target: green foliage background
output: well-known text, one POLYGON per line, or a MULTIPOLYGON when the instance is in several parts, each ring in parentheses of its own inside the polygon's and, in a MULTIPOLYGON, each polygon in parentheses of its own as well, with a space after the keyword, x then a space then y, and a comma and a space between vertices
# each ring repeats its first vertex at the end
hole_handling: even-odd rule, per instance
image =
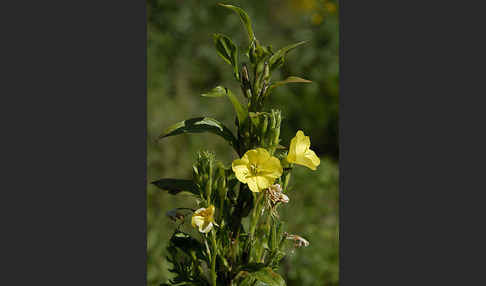
MULTIPOLYGON (((297 130, 302 129, 311 139, 311 147, 321 158, 321 164, 316 172, 303 167, 296 167, 291 182, 293 188, 289 191, 290 203, 280 208, 282 220, 287 221, 287 232, 298 234, 309 240, 311 244, 306 248, 295 249, 284 261, 280 271, 289 285, 338 285, 339 267, 338 210, 338 102, 339 98, 338 19, 337 5, 335 1, 314 0, 221 1, 173 0, 147 0, 147 88, 148 156, 147 160, 148 182, 164 177, 191 178, 191 168, 195 152, 202 149, 208 149, 216 153, 218 159, 229 165, 236 155, 222 138, 209 134, 183 135, 167 138, 158 143, 154 140, 164 129, 176 122, 196 116, 210 116, 219 120, 231 129, 234 125, 234 113, 228 100, 204 98, 199 95, 220 84, 229 88, 243 100, 238 87, 232 76, 232 68, 217 55, 213 45, 212 34, 217 32, 230 36, 241 49, 248 45, 246 33, 237 16, 218 6, 218 2, 240 6, 249 14, 257 37, 263 45, 271 44, 275 49, 304 40, 310 40, 309 43, 290 52, 281 74, 274 75, 274 80, 293 75, 312 80, 312 84, 291 84, 277 88, 273 93, 269 105, 281 109, 283 117, 281 134, 282 144, 287 146, 297 130)), ((158 285, 171 276, 165 256, 165 247, 175 225, 164 216, 167 211, 176 207, 194 207, 195 203, 185 195, 173 196, 147 185, 147 275, 148 285, 158 285)), ((245 61, 244 56, 240 55, 240 60, 245 61)))

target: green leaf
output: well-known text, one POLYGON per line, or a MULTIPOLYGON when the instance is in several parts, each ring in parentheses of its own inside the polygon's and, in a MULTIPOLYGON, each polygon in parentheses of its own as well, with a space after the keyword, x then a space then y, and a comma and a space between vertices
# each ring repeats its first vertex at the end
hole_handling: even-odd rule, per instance
POLYGON ((245 26, 248 33, 249 40, 250 42, 254 40, 255 37, 253 31, 249 17, 246 12, 242 9, 236 6, 231 5, 227 5, 220 3, 218 5, 232 10, 238 14, 242 23, 245 26))
POLYGON ((278 81, 273 84, 268 88, 271 89, 272 89, 279 86, 284 85, 288 83, 312 83, 312 81, 308 80, 299 77, 293 76, 291 76, 286 79, 282 81, 278 81))
POLYGON ((232 104, 235 110, 237 116, 240 123, 241 124, 245 121, 248 116, 248 111, 246 106, 241 104, 234 94, 228 89, 221 86, 217 86, 209 92, 204 94, 202 94, 202 96, 207 97, 220 97, 226 95, 232 104))
POLYGON ((307 41, 302 41, 285 47, 279 50, 270 57, 269 61, 270 69, 272 70, 279 67, 284 64, 286 54, 290 51, 299 46, 305 43, 307 43, 307 41))
POLYGON ((271 268, 267 267, 265 267, 255 272, 251 272, 250 275, 254 278, 262 282, 263 282, 269 286, 285 286, 286 284, 284 279, 278 274, 274 272, 271 268))
POLYGON ((228 89, 227 90, 227 95, 233 106, 237 114, 238 120, 240 123, 241 124, 245 121, 248 116, 248 111, 246 107, 240 103, 234 94, 228 89))
POLYGON ((218 53, 221 58, 229 64, 233 66, 234 71, 234 75, 239 81, 238 63, 238 49, 236 45, 232 41, 230 38, 222 34, 214 34, 213 37, 214 43, 216 47, 218 53))
POLYGON ((190 192, 196 195, 200 195, 199 194, 192 180, 180 179, 174 179, 169 178, 165 179, 162 179, 155 181, 150 184, 152 184, 163 190, 167 190, 170 194, 174 195, 180 193, 178 192, 186 191, 190 192))
POLYGON ((226 95, 226 88, 225 88, 221 86, 217 86, 207 93, 202 94, 201 96, 206 97, 213 97, 213 98, 217 97, 221 97, 226 95))
POLYGON ((230 130, 221 123, 213 118, 207 117, 198 117, 196 118, 188 119, 177 123, 171 126, 167 129, 159 136, 159 140, 163 138, 180 134, 187 133, 196 133, 209 132, 218 135, 222 137, 226 140, 233 146, 235 146, 236 140, 234 136, 230 130))

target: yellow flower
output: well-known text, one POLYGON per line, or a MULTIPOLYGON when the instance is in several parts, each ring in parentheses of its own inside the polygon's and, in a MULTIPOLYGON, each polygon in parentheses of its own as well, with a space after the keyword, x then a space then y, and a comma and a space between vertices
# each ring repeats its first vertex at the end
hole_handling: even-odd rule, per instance
POLYGON ((214 215, 215 208, 212 204, 207 208, 201 208, 195 211, 192 217, 191 222, 192 226, 194 227, 198 227, 200 232, 205 233, 209 232, 212 228, 214 223, 215 226, 216 224, 213 217, 214 215))
POLYGON ((260 148, 253 149, 246 152, 241 159, 234 160, 232 164, 232 168, 237 178, 240 182, 248 184, 249 187, 252 192, 259 192, 262 190, 267 188, 273 184, 276 178, 279 178, 282 174, 283 170, 281 165, 279 159, 270 155, 267 150, 260 148))
POLYGON ((313 170, 315 170, 320 163, 320 159, 316 155, 314 151, 310 150, 310 141, 309 137, 304 135, 303 131, 299 130, 296 135, 291 141, 288 155, 287 156, 287 162, 293 163, 305 166, 313 170))

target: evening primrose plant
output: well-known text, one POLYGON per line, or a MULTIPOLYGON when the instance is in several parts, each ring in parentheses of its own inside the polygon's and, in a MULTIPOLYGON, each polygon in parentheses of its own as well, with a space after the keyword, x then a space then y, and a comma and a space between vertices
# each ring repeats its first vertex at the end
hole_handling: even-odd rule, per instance
POLYGON ((282 81, 272 81, 271 72, 283 66, 288 52, 306 42, 301 42, 284 47, 276 51, 270 46, 263 46, 257 39, 253 31, 249 17, 241 8, 230 5, 218 4, 236 13, 248 33, 248 48, 242 52, 247 62, 240 63, 240 50, 227 35, 214 34, 213 38, 217 53, 232 69, 232 74, 240 86, 246 102, 240 102, 229 88, 219 86, 201 95, 210 98, 226 97, 231 103, 235 112, 236 135, 219 121, 209 117, 191 118, 173 125, 163 132, 160 139, 181 134, 209 132, 222 137, 235 152, 235 158, 230 166, 226 166, 211 152, 203 151, 196 153, 192 179, 176 179, 168 178, 157 180, 153 184, 173 195, 185 192, 193 195, 195 207, 183 206, 167 212, 167 217, 178 224, 167 247, 167 259, 173 266, 170 270, 175 276, 169 281, 160 285, 200 285, 205 286, 242 285, 285 285, 284 279, 276 272, 289 247, 307 247, 310 243, 300 235, 288 233, 278 214, 278 207, 291 203, 291 195, 287 193, 291 172, 295 165, 301 165, 315 171, 321 162, 310 148, 310 138, 300 129, 288 145, 280 141, 281 111, 267 108, 266 102, 274 88, 290 83, 309 83, 310 81, 293 75, 282 81), (183 225, 190 218, 190 224, 183 225))

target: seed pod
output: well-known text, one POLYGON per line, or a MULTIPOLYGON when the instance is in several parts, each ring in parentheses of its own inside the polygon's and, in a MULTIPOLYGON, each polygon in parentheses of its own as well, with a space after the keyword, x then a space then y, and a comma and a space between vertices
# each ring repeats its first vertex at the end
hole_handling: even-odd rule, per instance
POLYGON ((225 171, 223 166, 221 162, 218 166, 218 182, 217 186, 220 199, 223 203, 225 200, 227 191, 226 184, 226 180, 225 171))
POLYGON ((268 127, 268 123, 269 119, 267 114, 262 114, 261 122, 261 126, 259 131, 260 137, 261 138, 260 143, 262 146, 266 146, 264 142, 268 142, 266 135, 268 127))
POLYGON ((263 80, 264 75, 263 73, 265 65, 265 62, 261 61, 257 64, 255 71, 254 88, 254 92, 257 94, 261 93, 260 92, 261 84, 263 80))
POLYGON ((275 133, 273 139, 273 145, 276 147, 279 143, 280 139, 279 138, 280 134, 281 116, 281 112, 277 110, 272 110, 272 117, 275 116, 275 125, 276 123, 275 129, 275 133))
POLYGON ((263 79, 264 81, 268 81, 270 78, 270 71, 268 62, 265 62, 264 65, 263 79))
POLYGON ((269 119, 266 136, 264 137, 268 138, 268 145, 271 145, 273 141, 272 139, 274 134, 275 130, 274 131, 276 125, 275 122, 275 118, 270 113, 269 119))
POLYGON ((245 63, 243 63, 241 71, 242 84, 244 88, 245 89, 249 88, 250 82, 248 71, 247 67, 245 63))

